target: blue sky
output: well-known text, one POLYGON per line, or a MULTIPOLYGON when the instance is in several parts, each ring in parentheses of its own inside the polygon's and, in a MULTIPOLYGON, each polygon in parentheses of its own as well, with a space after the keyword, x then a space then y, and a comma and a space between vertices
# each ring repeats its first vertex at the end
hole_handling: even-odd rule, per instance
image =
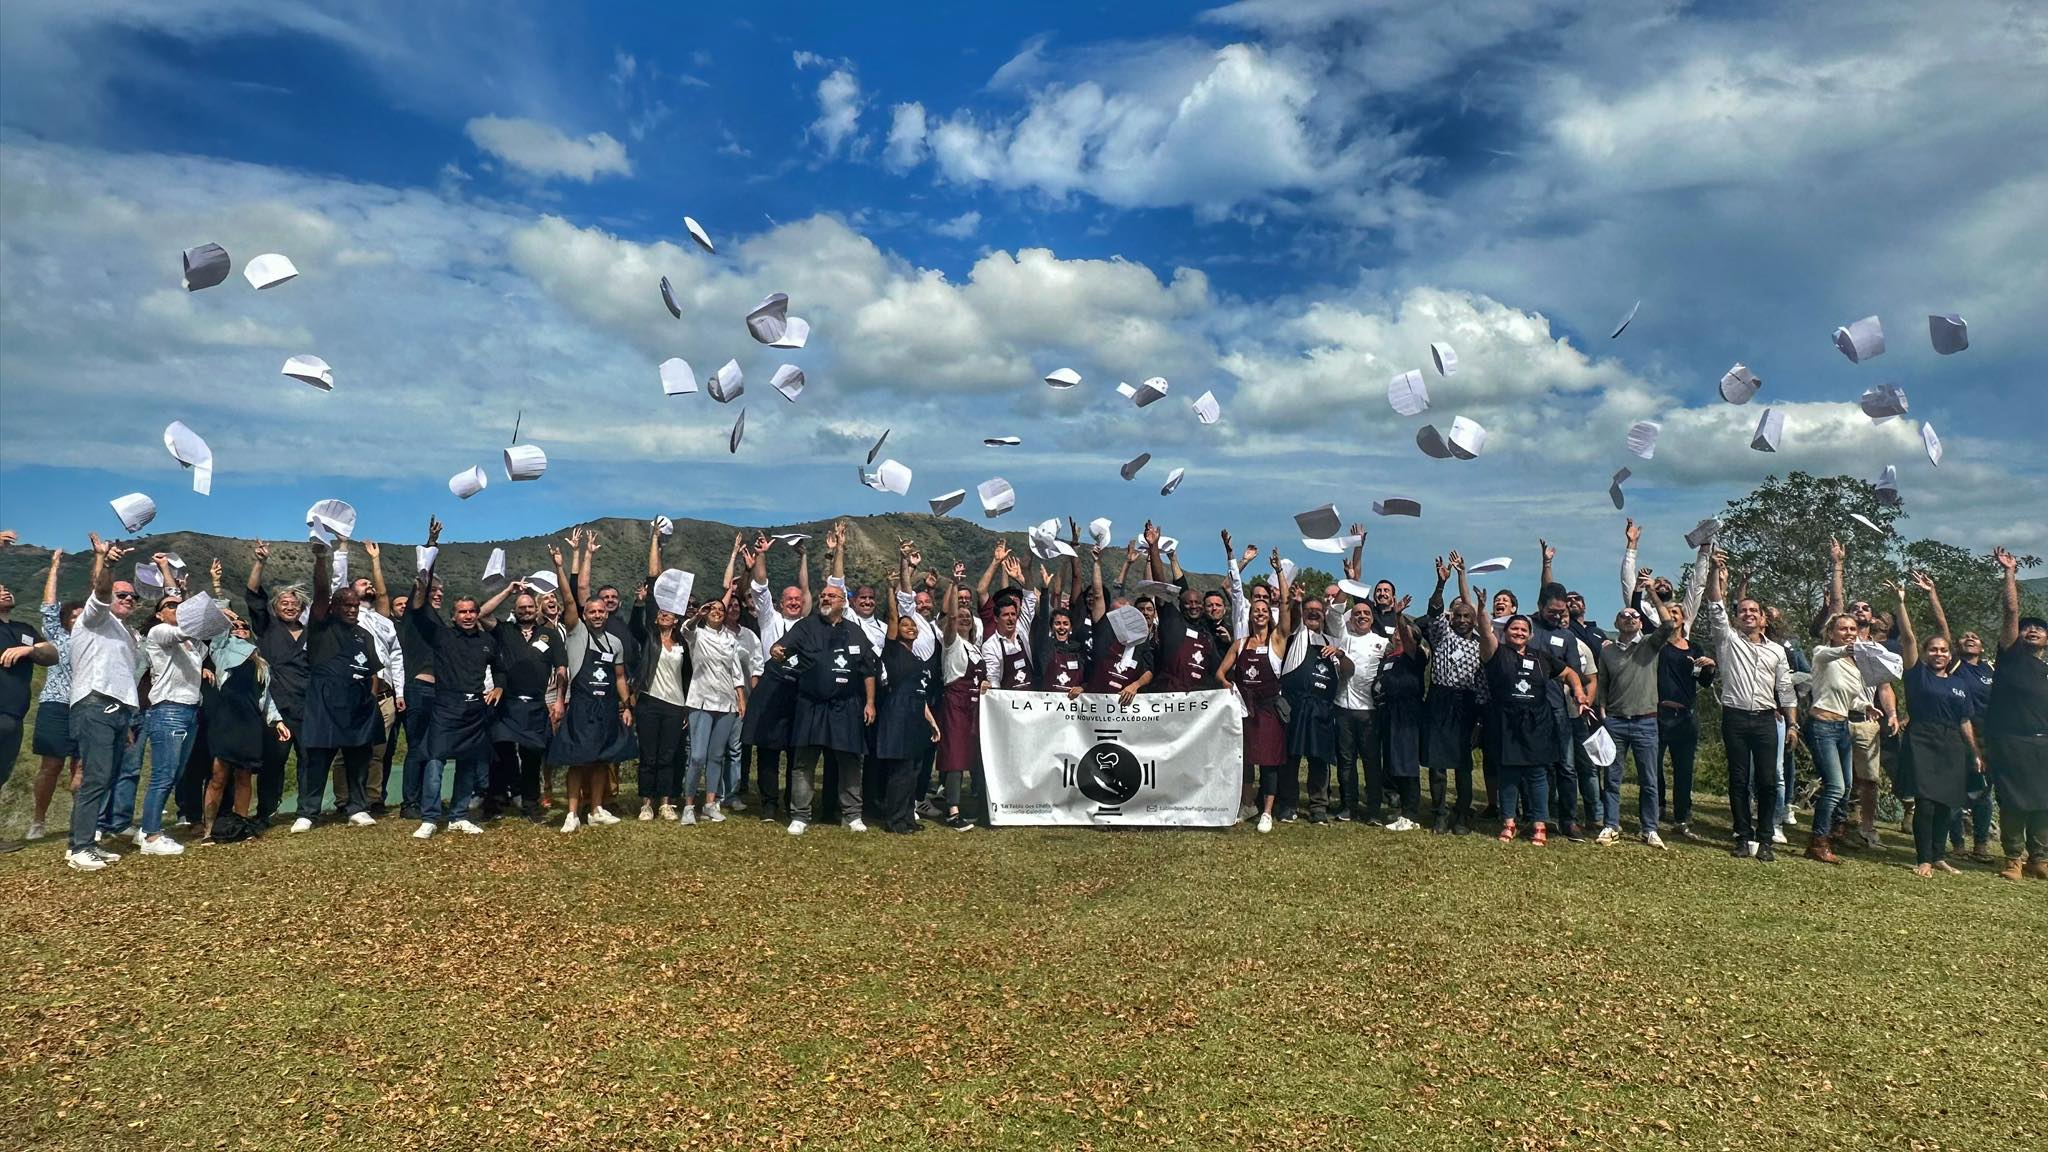
POLYGON ((1255 0, 1229 5, 922 6, 883 18, 853 6, 330 4, 307 0, 22 0, 0 15, 0 520, 44 545, 116 528, 107 500, 140 489, 162 506, 156 527, 294 537, 312 500, 350 499, 368 536, 415 540, 430 509, 461 539, 532 533, 596 515, 687 515, 759 524, 902 508, 1000 474, 1019 490, 1012 529, 1051 515, 1110 516, 1123 536, 1152 516, 1209 555, 1218 528, 1302 558, 1290 514, 1329 501, 1371 529, 1369 570, 1415 585, 1440 551, 1514 555, 1526 585, 1546 534, 1572 583, 1608 590, 1624 515, 1608 503, 1609 474, 1629 465, 1628 513, 1647 523, 1647 562, 1676 571, 1686 528, 1773 471, 1899 472, 1911 534, 2048 552, 2038 375, 2048 347, 2048 13, 2010 4, 1719 5, 1559 0, 1255 0), (661 395, 656 365, 677 355, 705 376, 736 357, 750 382, 738 405, 661 395), (1385 399, 1389 375, 1428 364, 1432 340, 1459 353, 1424 417, 1399 417, 1385 399), (754 344, 741 318, 772 290, 815 326, 803 351, 754 344), (1431 461, 1414 448, 1415 430, 1461 414, 1490 431, 1478 461, 1431 461), (173 418, 204 435, 218 458, 213 495, 196 496, 160 441, 173 418), (908 499, 862 489, 849 470, 881 429, 916 479, 908 499), (552 463, 539 483, 507 484, 495 460, 518 411, 552 463), (233 253, 236 275, 198 294, 180 290, 178 250, 207 241, 233 253), (1832 329, 1874 312, 1886 322, 1886 355, 1854 365, 1832 348, 1832 329), (247 258, 274 250, 297 262, 299 279, 259 294, 239 274, 247 258), (1908 389, 1910 417, 1873 425, 1855 400, 1881 382, 1908 389), (1738 360, 1765 377, 1764 393, 1743 408, 1721 403, 1714 384, 1738 360), (1953 310, 1970 321, 1970 350, 1935 356, 1924 318, 1953 310), (324 394, 277 374, 302 352, 332 363, 337 387, 324 394), (1748 434, 1767 403, 1789 412, 1780 453, 1752 452, 1748 434), (1168 398, 1140 412, 1113 391, 1153 375, 1171 380, 1168 398), (458 503, 445 479, 474 463, 498 479, 483 495, 458 503), (1664 426, 1654 461, 1624 452, 1626 428, 1643 418, 1664 426), (780 362, 804 368, 810 387, 791 405, 766 386, 780 362), (1369 516, 1387 495, 1421 500, 1420 521, 1369 516), (1056 394, 1038 379, 1057 366, 1081 371, 1083 386, 1056 394), (719 251, 704 255, 683 234, 684 213, 704 223, 719 251), (1213 390, 1224 419, 1201 427, 1187 406, 1213 390), (1947 445, 1938 470, 1921 454, 1922 419, 1947 445), (1130 484, 1116 466, 1142 450, 1155 462, 1130 484), (659 301, 663 274, 684 298, 680 322, 659 301), (749 436, 736 457, 725 442, 741 405, 749 436), (1643 310, 1619 341, 1606 334, 1637 298, 1643 310), (1168 498, 1157 487, 1175 465, 1189 476, 1168 498))

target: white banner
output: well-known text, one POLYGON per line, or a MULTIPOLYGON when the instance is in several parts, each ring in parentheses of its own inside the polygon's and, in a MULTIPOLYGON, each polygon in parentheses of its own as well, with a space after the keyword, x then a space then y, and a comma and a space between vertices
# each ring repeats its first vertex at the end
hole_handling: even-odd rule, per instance
POLYGON ((1071 699, 1059 692, 989 691, 980 700, 980 744, 990 802, 990 819, 994 825, 1035 825, 1225 827, 1235 823, 1240 803, 1242 763, 1242 718, 1228 690, 1140 695, 1127 707, 1119 707, 1115 694, 1085 694, 1071 699))

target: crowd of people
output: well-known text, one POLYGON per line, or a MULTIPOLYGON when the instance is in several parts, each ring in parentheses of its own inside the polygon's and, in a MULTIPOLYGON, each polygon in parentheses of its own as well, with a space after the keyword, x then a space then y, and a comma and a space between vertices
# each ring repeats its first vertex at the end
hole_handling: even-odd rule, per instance
POLYGON ((1588 619, 1586 597, 1553 581, 1548 544, 1532 613, 1508 590, 1473 587, 1462 556, 1442 557, 1422 616, 1389 580, 1362 584, 1364 529, 1354 524, 1342 581, 1307 589, 1275 550, 1254 578, 1259 551, 1223 536, 1224 586, 1198 591, 1156 524, 1119 551, 1081 539, 1033 541, 1033 559, 999 542, 975 582, 964 563, 932 567, 905 541, 882 588, 847 583, 845 521, 823 535, 824 583, 814 590, 807 537, 735 537, 722 581, 698 598, 662 561, 663 523, 649 531, 646 581, 630 594, 593 582, 594 533, 573 531, 546 572, 451 597, 434 569, 441 524, 433 519, 417 573, 393 593, 376 543, 356 542, 368 574, 333 579, 335 544, 311 540, 308 585, 267 583, 270 546, 258 543, 236 612, 218 559, 203 590, 176 556, 151 556, 152 603, 119 570, 130 549, 93 536, 90 593, 81 603, 58 601, 63 552, 52 553, 38 626, 15 618, 15 594, 0 586, 0 785, 18 756, 36 666, 46 670, 34 721, 33 843, 62 778, 74 793, 63 860, 82 872, 108 868, 125 840, 150 857, 248 838, 270 827, 372 826, 394 806, 419 840, 521 817, 572 832, 622 821, 622 765, 632 765, 639 821, 718 824, 749 808, 797 835, 834 818, 849 832, 976 828, 988 815, 977 727, 981 696, 1006 691, 1115 694, 1231 689, 1244 717, 1240 820, 1263 832, 1296 820, 1463 834, 1497 825, 1501 842, 1622 841, 1624 767, 1634 757, 1637 840, 1663 850, 1667 833, 1690 840, 1703 691, 1717 696, 1735 855, 1770 862, 1795 823, 1796 748, 1805 746, 1819 781, 1803 856, 1833 865, 1843 850, 1876 847, 1880 780, 1911 803, 1917 873, 1956 872, 1946 854, 1968 834, 1982 856, 1997 824, 2006 878, 2048 879, 2048 622, 2020 614, 2016 559, 1998 550, 2005 581, 1995 662, 1976 633, 1951 636, 1934 581, 1919 573, 1888 587, 1894 606, 1846 601, 1842 548, 1804 651, 1781 610, 1733 589, 1727 557, 1705 541, 1682 589, 1636 564, 1639 527, 1627 524, 1612 632, 1588 619), (776 547, 795 551, 797 583, 773 590, 767 560, 776 547), (1926 596, 1935 633, 1916 636, 1906 599, 1926 596), (288 765, 296 767, 296 808, 281 814, 288 765))

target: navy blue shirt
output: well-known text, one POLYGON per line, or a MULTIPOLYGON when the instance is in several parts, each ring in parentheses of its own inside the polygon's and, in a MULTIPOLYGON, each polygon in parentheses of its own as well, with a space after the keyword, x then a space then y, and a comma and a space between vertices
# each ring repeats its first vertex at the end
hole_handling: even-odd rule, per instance
POLYGON ((1963 675, 1938 676, 1926 663, 1916 663, 1914 667, 1906 670, 1903 677, 1907 706, 1913 723, 1958 726, 1973 715, 1973 687, 1970 678, 1963 675))

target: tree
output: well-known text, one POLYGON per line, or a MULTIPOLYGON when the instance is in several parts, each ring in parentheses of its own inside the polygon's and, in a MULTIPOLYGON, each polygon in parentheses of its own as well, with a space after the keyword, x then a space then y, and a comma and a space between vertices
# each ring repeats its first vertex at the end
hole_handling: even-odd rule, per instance
MULTIPOLYGON (((1772 475, 1745 497, 1727 504, 1717 545, 1727 553, 1738 585, 1746 578, 1748 595, 1782 609, 1790 626, 1802 630, 1824 605, 1831 575, 1830 540, 1839 540, 1845 550, 1845 584, 1849 602, 1869 601, 1878 612, 1891 611, 1895 601, 1883 588, 1886 581, 1903 581, 1909 570, 1925 571, 1936 581, 1952 628, 1993 635, 1998 625, 2000 574, 1989 556, 1933 539, 1908 541, 1895 529, 1906 509, 1879 505, 1873 484, 1854 477, 1816 477, 1796 471, 1782 480, 1772 475), (1849 518, 1859 513, 1886 530, 1882 538, 1849 518)), ((1925 599, 1915 591, 1907 598, 1917 630, 1927 636, 1932 626, 1925 599)), ((2023 556, 2023 569, 2043 563, 2039 557, 2023 556)))
MULTIPOLYGON (((1320 598, 1324 589, 1336 582, 1336 577, 1327 571, 1312 567, 1298 567, 1292 582, 1293 586, 1301 588, 1307 596, 1320 598)), ((1269 567, 1264 573, 1247 580, 1247 587, 1270 583, 1271 571, 1269 567)))

